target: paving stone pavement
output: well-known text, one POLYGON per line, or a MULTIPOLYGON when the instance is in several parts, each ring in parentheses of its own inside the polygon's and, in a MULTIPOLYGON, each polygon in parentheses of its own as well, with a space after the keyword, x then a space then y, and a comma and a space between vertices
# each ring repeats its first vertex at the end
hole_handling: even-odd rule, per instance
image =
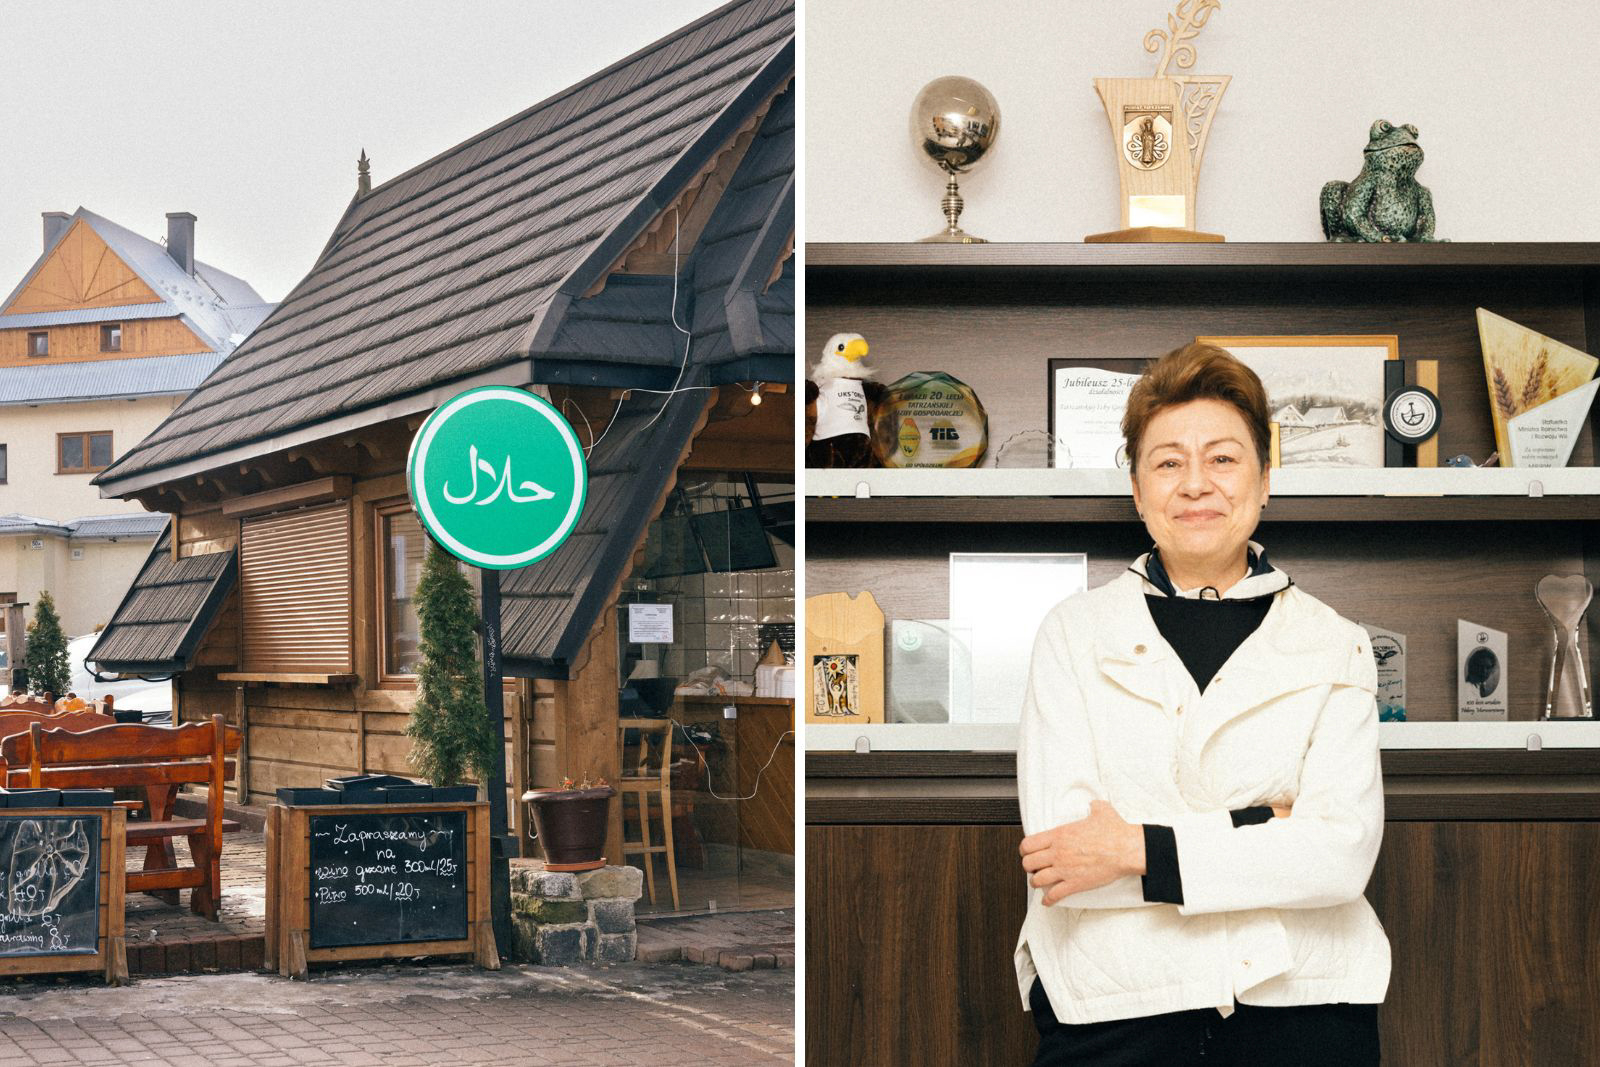
POLYGON ((719 966, 733 972, 775 968, 793 968, 795 947, 794 913, 792 909, 660 919, 639 918, 637 959, 644 963, 678 960, 719 966))
POLYGON ((0 988, 0 1065, 169 1065, 173 1067, 294 1067, 302 1064, 425 1067, 487 1064, 656 1067, 794 1063, 794 972, 766 969, 736 974, 689 964, 627 965, 605 968, 551 968, 514 965, 493 973, 462 966, 388 964, 346 968, 301 982, 254 974, 192 975, 142 979, 115 989, 81 978, 0 988))

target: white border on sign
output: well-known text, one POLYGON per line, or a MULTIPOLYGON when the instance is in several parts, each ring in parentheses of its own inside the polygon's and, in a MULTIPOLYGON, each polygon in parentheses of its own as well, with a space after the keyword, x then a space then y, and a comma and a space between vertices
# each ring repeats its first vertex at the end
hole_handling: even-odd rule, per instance
POLYGON ((554 551, 567 537, 575 525, 586 497, 586 473, 582 449, 570 425, 543 399, 519 389, 506 386, 485 386, 462 393, 448 401, 430 416, 412 443, 407 478, 414 505, 423 512, 429 531, 460 558, 477 565, 503 569, 527 565, 554 551), (450 417, 471 404, 490 399, 503 399, 523 404, 544 418, 555 428, 568 448, 572 463, 574 483, 578 488, 560 525, 540 544, 522 553, 499 555, 479 553, 465 546, 446 531, 417 480, 425 468, 428 450, 436 433, 450 417))

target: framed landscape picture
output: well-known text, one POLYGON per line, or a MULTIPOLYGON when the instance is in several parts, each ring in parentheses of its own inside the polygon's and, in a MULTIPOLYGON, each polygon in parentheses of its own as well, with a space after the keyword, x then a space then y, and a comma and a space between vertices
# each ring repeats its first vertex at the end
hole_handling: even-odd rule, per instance
POLYGON ((1196 341, 1226 349, 1257 373, 1267 390, 1270 418, 1279 428, 1282 467, 1383 467, 1385 451, 1382 412, 1385 395, 1385 363, 1399 358, 1397 335, 1199 336, 1196 341))

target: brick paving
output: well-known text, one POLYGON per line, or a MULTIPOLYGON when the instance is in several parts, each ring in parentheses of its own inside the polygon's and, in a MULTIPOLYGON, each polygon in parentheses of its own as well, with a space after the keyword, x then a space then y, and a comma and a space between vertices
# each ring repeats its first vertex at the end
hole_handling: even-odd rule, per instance
POLYGON ((778 968, 793 968, 795 945, 794 913, 791 909, 678 918, 638 920, 638 960, 645 963, 678 960, 719 966, 733 972, 778 968))
POLYGON ((125 988, 109 988, 81 978, 0 987, 0 1065, 170 1065, 180 1067, 293 1067, 301 1064, 430 1067, 437 1065, 632 1065, 709 1067, 794 1062, 794 972, 767 970, 733 974, 685 964, 629 965, 601 968, 548 968, 517 965, 493 973, 455 965, 346 967, 300 983, 258 974, 199 975, 140 980, 125 988))
MULTIPOLYGON (((265 921, 265 840, 261 832, 242 832, 225 835, 222 856, 222 895, 217 923, 188 911, 188 890, 180 891, 178 905, 169 904, 143 893, 131 893, 126 898, 125 927, 130 975, 253 970, 262 965, 265 921)), ((134 871, 143 868, 145 851, 138 847, 128 849, 127 868, 134 871)), ((186 840, 174 841, 179 864, 191 863, 186 840)))

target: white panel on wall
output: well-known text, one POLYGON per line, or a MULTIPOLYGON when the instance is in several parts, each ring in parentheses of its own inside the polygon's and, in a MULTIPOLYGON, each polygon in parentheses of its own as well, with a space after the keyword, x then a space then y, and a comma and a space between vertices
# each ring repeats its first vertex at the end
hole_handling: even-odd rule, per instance
MULTIPOLYGON (((1335 5, 1292 0, 1227 0, 1199 34, 1193 73, 1233 75, 1211 131, 1198 188, 1197 228, 1237 241, 1322 241, 1317 205, 1322 184, 1356 177, 1373 120, 1416 125, 1427 158, 1417 178, 1433 192, 1440 236, 1460 241, 1600 241, 1600 130, 1591 116, 1596 60, 1592 5, 1578 0, 1526 0, 1513 6, 1445 0, 1351 0, 1335 5)), ((810 241, 902 241, 918 239, 941 228, 942 176, 913 152, 907 127, 911 101, 924 83, 944 74, 974 77, 996 95, 1002 114, 1002 133, 990 156, 961 181, 966 231, 997 241, 1073 241, 1120 226, 1111 134, 1092 78, 1151 76, 1158 59, 1141 48, 1146 31, 1164 25, 1172 0, 1080 0, 1060 3, 855 0, 808 0, 805 6, 805 234, 810 241)))

